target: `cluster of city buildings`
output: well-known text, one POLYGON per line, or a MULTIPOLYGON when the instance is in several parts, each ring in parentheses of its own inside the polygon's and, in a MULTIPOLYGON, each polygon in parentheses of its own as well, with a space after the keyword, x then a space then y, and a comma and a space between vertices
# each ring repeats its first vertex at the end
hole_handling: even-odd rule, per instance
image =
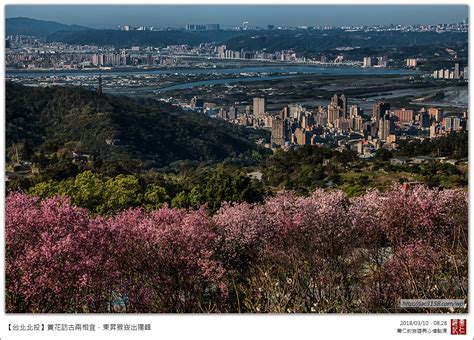
POLYGON ((361 31, 368 32, 391 31, 414 32, 435 32, 439 33, 446 32, 468 32, 468 18, 459 23, 437 24, 400 24, 396 25, 392 24, 388 25, 357 26, 343 26, 340 28, 349 31, 361 31))
MULTIPOLYGON (((153 31, 170 30, 173 28, 166 27, 166 28, 151 26, 138 26, 126 25, 122 25, 117 27, 123 31, 153 31)), ((212 31, 219 30, 221 29, 220 24, 187 24, 185 28, 188 31, 212 31)))
POLYGON ((306 108, 298 104, 285 105, 278 114, 268 114, 266 99, 262 97, 253 98, 252 105, 247 106, 241 112, 235 105, 219 108, 209 108, 203 100, 195 97, 191 101, 189 107, 194 110, 200 110, 209 114, 214 113, 216 117, 237 124, 250 127, 267 129, 271 131, 271 141, 267 146, 271 148, 293 148, 299 145, 317 145, 324 144, 343 149, 350 149, 355 151, 362 157, 371 157, 379 148, 396 149, 399 139, 416 138, 435 138, 450 133, 468 129, 468 116, 467 111, 461 116, 451 114, 438 107, 422 108, 418 110, 402 108, 392 108, 389 102, 374 102, 371 115, 366 115, 358 105, 349 105, 347 98, 344 94, 339 95, 335 94, 327 107, 320 106, 312 110, 306 108))
POLYGON ((238 51, 227 49, 226 45, 222 45, 217 47, 217 57, 223 59, 247 59, 258 60, 281 61, 306 61, 305 57, 298 58, 296 54, 293 50, 285 50, 277 51, 272 53, 264 51, 246 51, 242 49, 238 51))
POLYGON ((465 67, 461 70, 459 63, 455 63, 454 67, 450 69, 446 68, 447 69, 441 69, 433 71, 433 75, 432 73, 433 78, 438 79, 461 79, 468 80, 468 67, 465 67))
POLYGON ((150 31, 159 30, 153 26, 137 26, 125 25, 121 25, 123 26, 118 26, 119 29, 123 31, 150 31))
POLYGON ((415 58, 410 58, 406 59, 406 67, 409 67, 416 68, 418 64, 418 60, 415 58))
POLYGON ((164 64, 168 64, 174 60, 172 57, 156 56, 151 53, 141 52, 143 53, 134 52, 133 48, 129 51, 123 50, 117 51, 103 51, 96 53, 87 52, 73 53, 27 53, 8 53, 6 63, 8 68, 23 69, 49 69, 53 68, 60 69, 82 69, 90 67, 101 67, 136 66, 145 65, 150 66, 164 64))
POLYGON ((60 43, 44 43, 32 38, 28 39, 22 39, 16 36, 11 39, 13 47, 7 48, 6 59, 6 67, 12 69, 84 69, 93 67, 148 66, 157 66, 161 65, 172 66, 177 64, 177 55, 184 54, 196 55, 198 52, 185 45, 173 45, 162 48, 134 46, 124 49, 117 49, 112 46, 106 46, 102 47, 90 45, 72 45, 60 43))
POLYGON ((220 24, 187 24, 186 26, 186 30, 191 31, 212 31, 219 30, 220 28, 220 24))
MULTIPOLYGON (((112 46, 76 45, 72 45, 61 43, 46 43, 32 37, 12 36, 7 38, 8 46, 6 50, 6 69, 83 69, 100 67, 143 66, 184 66, 190 61, 217 59, 242 60, 250 60, 270 62, 327 64, 346 64, 350 66, 361 66, 357 61, 345 61, 343 56, 339 56, 333 60, 328 60, 324 55, 319 58, 307 58, 303 56, 299 56, 292 50, 283 50, 270 53, 264 50, 247 51, 242 49, 238 51, 229 49, 224 45, 217 45, 213 43, 203 43, 196 46, 190 46, 185 44, 162 47, 152 47, 134 46, 118 49, 112 46)), ((386 66, 386 57, 382 58, 386 66)))
MULTIPOLYGON (((34 37, 18 36, 7 36, 6 67, 12 69, 83 69, 93 67, 148 66, 164 66, 169 67, 182 65, 184 59, 204 59, 250 60, 270 62, 297 63, 303 63, 321 65, 336 65, 361 66, 365 68, 380 67, 389 67, 389 62, 397 64, 398 60, 389 60, 388 55, 376 56, 366 56, 361 60, 345 60, 344 54, 334 56, 330 59, 324 54, 317 57, 307 57, 303 55, 297 55, 293 49, 270 52, 263 50, 233 50, 224 45, 209 43, 203 43, 196 46, 190 46, 185 44, 162 47, 152 47, 134 46, 118 49, 113 46, 71 45, 57 42, 51 43, 42 41, 34 37)), ((452 70, 444 68, 433 72, 433 79, 467 79, 467 66, 461 70, 457 63, 452 70)), ((219 29, 211 25, 188 25, 189 30, 212 30, 219 29)), ((418 65, 418 58, 407 58, 406 67, 415 69, 418 65)), ((343 51, 346 48, 338 48, 343 51)))
POLYGON ((382 56, 374 57, 368 56, 363 58, 362 66, 365 68, 370 67, 386 67, 388 66, 388 62, 389 60, 387 55, 382 56))
POLYGON ((307 26, 309 25, 289 26, 285 26, 269 24, 265 25, 257 24, 252 24, 247 21, 243 21, 241 25, 225 28, 218 24, 188 24, 184 27, 179 28, 175 27, 140 26, 123 25, 118 27, 122 31, 146 31, 169 30, 180 30, 184 29, 190 31, 204 31, 225 29, 238 31, 245 30, 326 30, 340 29, 351 32, 376 32, 391 31, 414 32, 468 32, 468 18, 459 23, 437 24, 426 24, 412 25, 408 24, 390 25, 374 25, 370 26, 364 25, 350 25, 342 26, 322 25, 307 26))

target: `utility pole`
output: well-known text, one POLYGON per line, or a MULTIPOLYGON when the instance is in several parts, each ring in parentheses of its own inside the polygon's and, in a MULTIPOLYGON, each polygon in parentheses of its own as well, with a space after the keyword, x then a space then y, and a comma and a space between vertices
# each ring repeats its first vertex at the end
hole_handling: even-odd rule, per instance
POLYGON ((98 80, 97 97, 97 113, 99 113, 100 109, 100 98, 102 94, 102 79, 100 74, 98 80))

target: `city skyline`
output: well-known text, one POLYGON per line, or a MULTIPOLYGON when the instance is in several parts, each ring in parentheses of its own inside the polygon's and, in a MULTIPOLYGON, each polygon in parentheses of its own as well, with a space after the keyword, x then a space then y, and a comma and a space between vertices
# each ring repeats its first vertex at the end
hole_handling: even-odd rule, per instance
POLYGON ((189 24, 220 24, 222 28, 229 28, 243 25, 244 22, 248 22, 249 27, 263 27, 267 25, 284 26, 362 26, 399 24, 405 25, 451 23, 461 22, 468 17, 468 6, 463 5, 320 5, 172 5, 8 5, 5 9, 6 18, 23 17, 87 26, 93 28, 116 28, 121 25, 167 27, 183 27, 189 24), (130 15, 131 6, 134 14, 130 15))

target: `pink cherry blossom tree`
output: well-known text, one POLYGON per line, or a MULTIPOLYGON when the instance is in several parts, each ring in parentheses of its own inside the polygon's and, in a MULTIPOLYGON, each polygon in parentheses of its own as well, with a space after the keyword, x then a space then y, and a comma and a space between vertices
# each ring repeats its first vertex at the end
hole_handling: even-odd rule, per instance
POLYGON ((6 307, 8 312, 128 312, 132 313, 167 312, 403 312, 399 305, 400 298, 424 298, 467 299, 468 256, 468 208, 467 191, 460 189, 441 190, 418 186, 406 189, 395 186, 384 192, 372 190, 359 197, 349 198, 340 190, 317 190, 309 197, 303 197, 291 192, 280 192, 261 203, 225 203, 215 215, 210 216, 205 208, 190 210, 165 207, 151 211, 141 208, 129 209, 113 215, 102 216, 90 215, 87 210, 73 206, 67 197, 41 199, 18 192, 9 193, 6 200, 6 307))

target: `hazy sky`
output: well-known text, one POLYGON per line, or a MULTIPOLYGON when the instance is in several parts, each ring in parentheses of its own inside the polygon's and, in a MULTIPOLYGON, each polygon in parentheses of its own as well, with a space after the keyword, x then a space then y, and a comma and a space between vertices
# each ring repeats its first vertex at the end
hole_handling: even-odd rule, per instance
POLYGON ((309 26, 330 25, 338 26, 347 25, 404 24, 428 24, 462 22, 468 15, 468 6, 461 5, 313 5, 139 5, 10 5, 6 7, 6 18, 21 16, 44 20, 49 20, 69 24, 75 24, 98 28, 114 27, 120 25, 168 27, 184 26, 189 23, 201 24, 206 23, 218 23, 225 27, 241 25, 243 21, 248 21, 251 26, 264 26, 268 24, 287 26, 305 25, 309 26))

